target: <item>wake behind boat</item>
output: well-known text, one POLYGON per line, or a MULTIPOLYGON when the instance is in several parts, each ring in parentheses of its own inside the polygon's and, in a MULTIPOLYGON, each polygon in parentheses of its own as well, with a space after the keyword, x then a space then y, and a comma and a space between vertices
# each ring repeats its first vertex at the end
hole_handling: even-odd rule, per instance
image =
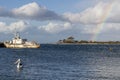
POLYGON ((8 41, 4 42, 5 47, 8 48, 39 48, 40 46, 41 45, 33 41, 32 42, 28 41, 26 40, 28 39, 24 39, 20 38, 20 36, 18 32, 16 34, 15 32, 15 37, 10 41, 8 41))

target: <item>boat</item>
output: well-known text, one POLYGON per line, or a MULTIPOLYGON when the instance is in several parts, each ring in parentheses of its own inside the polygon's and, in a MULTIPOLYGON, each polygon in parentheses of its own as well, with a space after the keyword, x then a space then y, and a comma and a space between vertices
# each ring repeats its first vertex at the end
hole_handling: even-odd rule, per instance
POLYGON ((39 44, 34 41, 27 41, 27 39, 22 39, 17 31, 15 34, 15 37, 10 41, 5 41, 4 44, 6 48, 39 48, 40 46, 40 44, 39 44))

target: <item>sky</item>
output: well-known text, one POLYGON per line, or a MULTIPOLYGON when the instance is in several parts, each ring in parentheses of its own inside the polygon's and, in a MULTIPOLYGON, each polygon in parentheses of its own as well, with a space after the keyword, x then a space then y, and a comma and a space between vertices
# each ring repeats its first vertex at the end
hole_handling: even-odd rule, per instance
POLYGON ((40 43, 53 43, 59 41, 57 40, 62 40, 69 37, 69 36, 73 36, 76 40, 103 41, 120 41, 120 35, 119 37, 120 31, 120 4, 119 6, 120 0, 13 0, 9 1, 5 0, 0 0, 0 41, 10 40, 14 37, 13 33, 14 35, 15 30, 20 33, 20 34, 22 38, 26 38, 29 40, 36 41, 40 43))

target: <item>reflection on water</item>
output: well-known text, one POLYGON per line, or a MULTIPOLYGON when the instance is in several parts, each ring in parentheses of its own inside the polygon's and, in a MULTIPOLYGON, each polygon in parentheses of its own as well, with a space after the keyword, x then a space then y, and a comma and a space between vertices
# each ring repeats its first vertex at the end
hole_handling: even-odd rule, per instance
POLYGON ((44 44, 46 45, 41 45, 41 48, 37 49, 12 49, 0 48, 0 63, 1 61, 0 68, 0 79, 5 80, 17 80, 15 79, 22 80, 120 80, 120 46, 118 45, 52 45, 44 44), (22 61, 24 66, 22 69, 18 71, 15 64, 14 63, 19 57, 22 61))

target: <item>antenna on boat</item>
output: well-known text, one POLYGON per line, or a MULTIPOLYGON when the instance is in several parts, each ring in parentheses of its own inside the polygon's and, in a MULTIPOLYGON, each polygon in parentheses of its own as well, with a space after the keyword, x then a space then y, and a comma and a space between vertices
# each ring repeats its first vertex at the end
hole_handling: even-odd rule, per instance
POLYGON ((15 26, 14 34, 15 38, 20 38, 19 31, 18 33, 15 26))
POLYGON ((16 28, 16 26, 13 32, 15 33, 13 33, 16 38, 16 32, 17 34, 16 28))

